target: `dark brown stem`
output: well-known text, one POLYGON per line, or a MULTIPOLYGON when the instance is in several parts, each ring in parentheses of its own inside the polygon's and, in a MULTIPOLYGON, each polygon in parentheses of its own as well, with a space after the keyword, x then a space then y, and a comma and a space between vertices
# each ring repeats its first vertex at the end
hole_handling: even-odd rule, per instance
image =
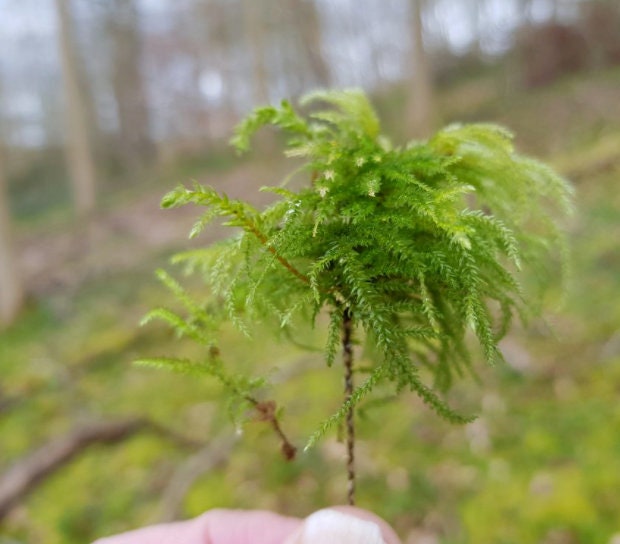
POLYGON ((286 460, 290 461, 295 458, 297 449, 290 441, 282 429, 279 421, 277 417, 276 404, 273 400, 265 401, 258 401, 252 397, 246 396, 245 398, 252 404, 257 412, 259 421, 268 422, 281 441, 281 451, 286 460))
MULTIPOLYGON (((241 219, 245 224, 245 229, 254 235, 279 262, 283 266, 292 274, 307 285, 311 285, 310 278, 297 269, 288 261, 283 257, 277 253, 276 249, 268 244, 269 240, 249 219, 242 215, 238 214, 237 217, 241 219)), ((341 294, 335 288, 331 288, 323 292, 325 292, 331 295, 336 303, 341 303, 343 298, 341 294)))
POLYGON ((268 241, 267 237, 261 232, 260 232, 256 226, 245 218, 246 224, 246 228, 259 239, 262 244, 266 246, 267 250, 291 273, 306 284, 310 284, 310 279, 305 275, 299 271, 289 262, 285 258, 278 254, 276 250, 271 246, 267 245, 268 241))
MULTIPOLYGON (((349 309, 345 309, 343 314, 342 335, 343 361, 345 373, 344 391, 346 403, 350 400, 353 392, 353 346, 352 342, 353 326, 353 320, 349 309)), ((346 416, 346 437, 347 459, 347 497, 349 505, 355 505, 355 479, 356 481, 354 448, 355 446, 355 433, 354 408, 350 407, 346 416)))

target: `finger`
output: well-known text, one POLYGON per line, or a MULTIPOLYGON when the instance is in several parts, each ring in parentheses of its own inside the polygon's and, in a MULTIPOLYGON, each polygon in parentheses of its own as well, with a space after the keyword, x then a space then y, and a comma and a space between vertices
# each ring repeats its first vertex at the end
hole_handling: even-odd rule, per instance
POLYGON ((249 511, 216 509, 208 512, 197 518, 187 521, 153 526, 111 537, 98 540, 94 544, 253 544, 280 544, 300 527, 301 520, 280 515, 265 511, 249 511))
POLYGON ((316 512, 304 520, 303 525, 287 540, 285 544, 321 544, 326 542, 342 544, 400 544, 400 540, 394 531, 384 520, 372 513, 358 508, 346 506, 340 506, 316 512))
POLYGON ((200 519, 207 534, 206 544, 281 544, 302 525, 302 520, 277 514, 267 511, 255 510, 251 511, 231 510, 212 510, 203 515, 200 519))
POLYGON ((100 539, 92 544, 172 544, 180 542, 190 544, 211 544, 204 538, 204 530, 200 525, 197 520, 192 520, 151 526, 110 537, 100 539))

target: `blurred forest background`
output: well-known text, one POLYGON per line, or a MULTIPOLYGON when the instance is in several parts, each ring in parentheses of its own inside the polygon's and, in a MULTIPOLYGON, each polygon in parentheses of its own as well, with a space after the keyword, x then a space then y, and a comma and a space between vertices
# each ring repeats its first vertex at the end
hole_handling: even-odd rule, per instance
MULTIPOLYGON (((463 429, 447 425, 411 397, 361 407, 359 430, 359 503, 391 521, 408 544, 619 544, 620 531, 620 199, 620 2, 607 0, 0 0, 0 544, 77 544, 140 525, 199 514, 210 507, 268 508, 297 516, 345 500, 344 449, 335 436, 292 463, 281 462, 273 435, 258 422, 245 424, 241 440, 229 422, 216 385, 130 365, 138 355, 193 354, 195 348, 178 341, 162 326, 137 327, 140 318, 151 306, 173 302, 151 272, 187 243, 192 210, 159 211, 160 196, 179 182, 206 181, 234 195, 252 195, 263 184, 277 184, 291 168, 277 152, 277 134, 263 132, 252 155, 238 159, 226 147, 233 125, 255 105, 291 98, 318 87, 361 87, 370 92, 390 135, 397 141, 424 137, 446 122, 498 121, 517 133, 517 148, 550 162, 576 185, 578 211, 570 227, 573 256, 573 278, 563 305, 527 330, 517 330, 501 344, 509 363, 505 368, 480 369, 483 385, 467 382, 450 395, 452 403, 481 417, 463 429)), ((284 424, 298 445, 339 405, 340 371, 326 368, 314 351, 267 342, 258 330, 254 342, 229 341, 240 368, 272 372, 275 399, 286 408, 284 424)), ((297 339, 300 344, 322 346, 321 329, 297 339)), ((217 231, 192 243, 203 244, 218 237, 217 231)))

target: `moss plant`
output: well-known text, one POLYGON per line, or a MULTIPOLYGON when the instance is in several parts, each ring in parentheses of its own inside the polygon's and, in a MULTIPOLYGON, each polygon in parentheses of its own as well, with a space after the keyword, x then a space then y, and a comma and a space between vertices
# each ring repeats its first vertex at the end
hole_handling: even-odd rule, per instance
POLYGON ((362 91, 350 90, 312 93, 301 101, 310 112, 302 117, 286 100, 278 107, 259 107, 237 127, 232 143, 242 152, 249 148, 251 136, 264 125, 274 125, 286 133, 285 155, 304 162, 294 174, 308 180, 299 191, 285 185, 261 188, 275 194, 275 203, 261 210, 207 186, 178 187, 163 198, 164 209, 192 203, 206 208, 190 234, 193 238, 220 216, 233 233, 229 239, 176 256, 174 260, 201 274, 208 289, 208 301, 199 302, 163 270, 159 275, 185 306, 184 316, 161 307, 150 312, 145 319, 162 318, 181 334, 205 346, 204 358, 192 361, 173 358, 146 358, 140 363, 209 376, 220 381, 240 411, 253 410, 279 434, 285 455, 291 459, 296 451, 282 432, 275 403, 258 399, 265 380, 237 374, 218 346, 218 331, 224 322, 232 322, 242 334, 251 335, 255 322, 269 323, 275 332, 313 326, 320 314, 330 316, 323 358, 331 366, 341 351, 345 377, 344 399, 340 408, 307 441, 310 447, 335 425, 343 424, 347 435, 349 502, 354 503, 354 418, 357 405, 380 384, 391 385, 396 392, 413 391, 438 415, 456 424, 472 420, 452 410, 443 397, 455 380, 472 372, 476 357, 492 364, 503 359, 497 343, 506 334, 515 315, 524 321, 539 310, 539 295, 561 272, 565 245, 557 221, 571 209, 571 191, 567 184, 545 165, 514 152, 510 133, 499 126, 482 124, 448 126, 428 140, 395 147, 381 134, 378 118, 362 91), (354 343, 364 343, 375 355, 372 367, 363 375, 354 363, 354 343), (534 292, 528 298, 521 286, 525 273, 534 292))

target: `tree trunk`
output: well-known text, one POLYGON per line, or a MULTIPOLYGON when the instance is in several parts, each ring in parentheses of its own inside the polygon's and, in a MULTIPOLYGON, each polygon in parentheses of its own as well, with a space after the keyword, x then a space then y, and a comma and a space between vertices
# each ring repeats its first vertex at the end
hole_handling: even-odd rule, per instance
POLYGON ((214 103, 208 105, 206 120, 207 137, 214 139, 221 139, 228 136, 237 119, 235 113, 235 86, 233 79, 236 63, 232 61, 231 51, 236 32, 235 24, 238 13, 218 0, 199 0, 194 3, 191 13, 198 35, 196 39, 197 43, 196 61, 202 76, 210 72, 216 74, 220 79, 220 96, 212 99, 214 103))
POLYGON ((66 145, 67 160, 76 212, 79 217, 84 217, 90 214, 95 207, 96 193, 96 171, 89 127, 89 117, 88 98, 84 76, 80 68, 74 45, 73 28, 70 5, 70 0, 56 0, 56 7, 59 29, 58 33, 59 47, 61 59, 65 100, 65 111, 67 138, 66 145))
POLYGON ((322 37, 320 16, 315 0, 289 0, 293 26, 293 31, 297 33, 301 42, 302 49, 314 84, 323 87, 328 87, 331 79, 329 67, 322 52, 322 37))
POLYGON ((142 169, 155 159, 156 151, 155 145, 151 137, 147 95, 143 79, 141 65, 141 40, 135 0, 111 0, 108 14, 107 27, 112 49, 112 83, 117 109, 120 137, 120 152, 126 166, 133 171, 142 169))
POLYGON ((482 0, 471 0, 471 1, 467 8, 472 32, 471 54, 479 60, 482 56, 482 27, 481 22, 482 0))
POLYGON ((245 29, 245 33, 248 39, 248 46, 251 52, 252 64, 253 98, 255 105, 263 105, 269 103, 269 78, 267 65, 266 31, 265 26, 263 4, 258 0, 243 0, 243 16, 245 29))
POLYGON ((412 52, 411 56, 412 64, 412 84, 408 107, 408 116, 410 128, 414 137, 419 138, 428 136, 434 127, 436 114, 435 113, 434 94, 431 69, 424 43, 424 33, 422 13, 423 9, 423 0, 411 0, 412 52))
POLYGON ((230 131, 238 120, 237 108, 239 93, 237 89, 238 72, 235 60, 235 44, 238 38, 237 34, 238 14, 236 7, 226 2, 223 4, 217 0, 209 0, 211 19, 211 29, 208 39, 208 51, 213 50, 219 51, 214 61, 222 79, 222 89, 221 106, 217 108, 218 112, 222 119, 225 130, 223 134, 227 138, 230 131), (216 25, 213 24, 214 20, 213 12, 217 9, 214 13, 219 14, 219 18, 215 18, 216 25))
POLYGON ((23 291, 20 278, 17 268, 16 260, 12 245, 10 213, 8 202, 8 189, 4 172, 4 164, 1 143, 0 141, 0 329, 4 328, 13 322, 22 306, 23 298, 23 291))
POLYGON ((521 27, 525 28, 529 28, 532 24, 533 21, 532 16, 532 8, 533 0, 519 0, 519 10, 521 14, 521 27))
POLYGON ((560 23, 560 10, 561 12, 560 4, 560 0, 551 0, 551 20, 556 23, 560 23))

